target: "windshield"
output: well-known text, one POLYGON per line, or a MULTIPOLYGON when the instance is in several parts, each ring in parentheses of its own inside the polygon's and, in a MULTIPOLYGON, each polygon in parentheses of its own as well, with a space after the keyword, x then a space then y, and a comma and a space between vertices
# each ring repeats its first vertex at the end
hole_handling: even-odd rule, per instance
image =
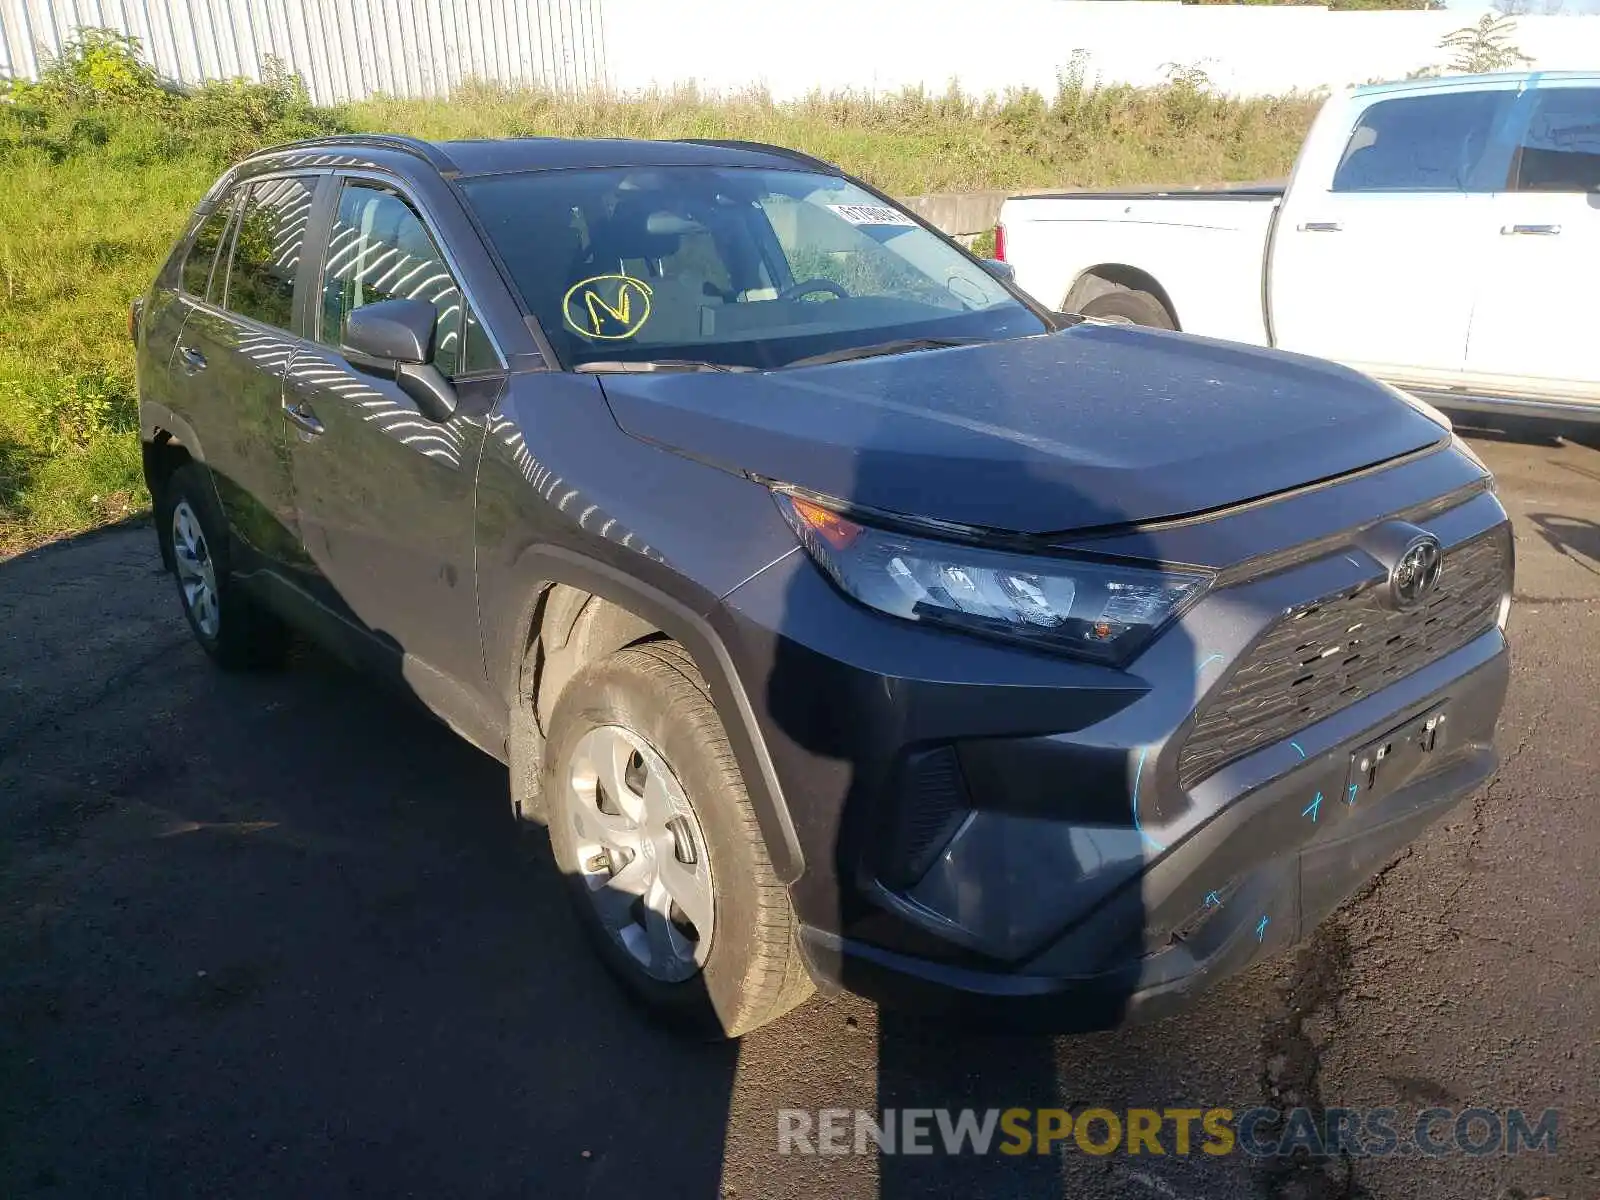
POLYGON ((888 342, 999 340, 1046 332, 1046 324, 975 262, 863 189, 832 175, 786 170, 684 167, 567 170, 490 176, 463 182, 465 192, 528 309, 536 315, 566 367, 652 362, 762 368, 888 342))

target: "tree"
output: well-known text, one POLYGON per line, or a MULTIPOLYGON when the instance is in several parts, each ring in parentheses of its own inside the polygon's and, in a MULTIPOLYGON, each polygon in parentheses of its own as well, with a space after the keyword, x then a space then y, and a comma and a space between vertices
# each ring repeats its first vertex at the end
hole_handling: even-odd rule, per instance
POLYGON ((1442 39, 1437 48, 1450 51, 1453 56, 1447 65, 1449 71, 1471 74, 1508 70, 1519 65, 1530 65, 1533 60, 1510 42, 1510 38, 1515 28, 1515 21, 1509 16, 1485 13, 1476 24, 1453 31, 1442 39))

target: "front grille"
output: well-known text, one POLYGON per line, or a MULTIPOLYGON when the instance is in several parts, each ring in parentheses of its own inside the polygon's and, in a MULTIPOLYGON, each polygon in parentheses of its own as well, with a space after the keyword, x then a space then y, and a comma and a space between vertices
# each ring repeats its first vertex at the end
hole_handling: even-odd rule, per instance
POLYGON ((1191 788, 1224 766, 1264 745, 1278 742, 1457 649, 1494 626, 1510 576, 1510 532, 1504 525, 1447 551, 1437 587, 1424 608, 1402 613, 1380 605, 1383 581, 1369 582, 1300 607, 1284 615, 1245 655, 1226 683, 1204 702, 1178 758, 1178 782, 1183 789, 1191 788))

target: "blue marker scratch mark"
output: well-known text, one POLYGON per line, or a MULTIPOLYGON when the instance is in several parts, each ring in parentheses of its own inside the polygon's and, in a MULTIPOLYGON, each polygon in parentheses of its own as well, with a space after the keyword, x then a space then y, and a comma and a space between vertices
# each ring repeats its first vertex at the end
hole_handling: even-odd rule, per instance
POLYGON ((1218 894, 1216 891, 1210 891, 1205 898, 1205 908, 1216 907, 1221 907, 1222 903, 1218 894))
POLYGON ((1148 747, 1141 748, 1137 767, 1132 799, 1132 815, 1134 828, 1146 842, 1150 844, 1158 853, 1165 852, 1166 846, 1143 830, 1139 813, 1139 797, 1143 766, 1148 752, 1148 747))
POLYGON ((1346 804, 1353 804, 1360 784, 1351 784, 1348 788, 1348 792, 1346 800, 1346 804))
POLYGON ((1269 917, 1263 914, 1255 928, 1257 936, 1258 943, 1263 941, 1265 932, 1269 922, 1269 917))
POLYGON ((1292 741, 1289 743, 1299 754, 1301 759, 1303 760, 1307 758, 1307 754, 1297 741, 1292 741))
POLYGON ((1214 653, 1201 662, 1197 668, 1195 673, 1197 678, 1211 663, 1222 660, 1223 656, 1221 653, 1214 653))
POLYGON ((1302 816, 1310 816, 1314 824, 1317 822, 1321 804, 1324 798, 1322 792, 1318 791, 1314 799, 1302 812, 1302 816))

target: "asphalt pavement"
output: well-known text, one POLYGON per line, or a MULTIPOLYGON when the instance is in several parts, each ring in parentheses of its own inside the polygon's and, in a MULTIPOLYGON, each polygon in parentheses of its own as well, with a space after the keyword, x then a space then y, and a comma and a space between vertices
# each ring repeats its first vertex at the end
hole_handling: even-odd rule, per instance
POLYGON ((854 997, 819 998, 736 1046, 687 1043, 657 1031, 622 999, 587 952, 540 840, 513 837, 504 770, 428 719, 311 650, 280 675, 229 678, 213 670, 188 635, 147 526, 101 531, 0 563, 0 1196, 223 1196, 1082 1197, 1469 1200, 1600 1198, 1600 514, 1600 450, 1526 436, 1473 440, 1498 475, 1519 536, 1513 679, 1498 779, 1397 859, 1302 947, 1219 986, 1183 1016, 1100 1036, 1054 1038, 965 1031, 880 1011, 854 997), (1561 1110, 1556 1153, 1274 1161, 1242 1155, 1087 1155, 1069 1140, 1047 1155, 779 1154, 779 1109, 1231 1108, 1265 1106, 1561 1110))

